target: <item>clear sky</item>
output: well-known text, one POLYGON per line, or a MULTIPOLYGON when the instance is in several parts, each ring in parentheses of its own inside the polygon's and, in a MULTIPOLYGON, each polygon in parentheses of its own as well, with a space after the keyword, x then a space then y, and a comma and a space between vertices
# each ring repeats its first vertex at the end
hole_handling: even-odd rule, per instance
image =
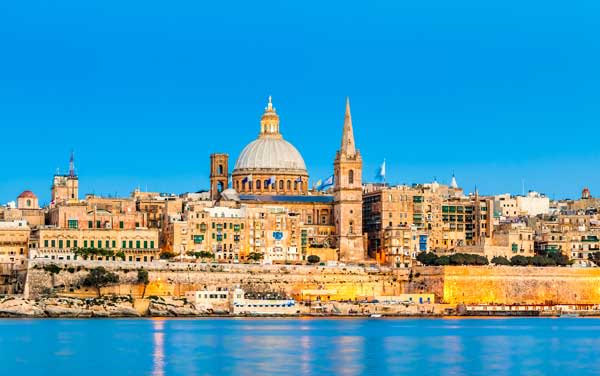
POLYGON ((390 183, 448 182, 454 170, 460 185, 470 192, 476 184, 482 194, 520 193, 523 187, 541 191, 555 198, 578 197, 584 185, 600 196, 600 42, 600 1, 431 1, 283 1, 279 2, 231 1, 72 1, 0 1, 0 115, 2 175, 0 182, 0 203, 12 200, 24 189, 32 189, 44 203, 49 201, 51 179, 57 168, 66 172, 70 150, 74 148, 82 193, 127 195, 135 188, 177 193, 200 190, 208 186, 210 152, 229 152, 232 166, 242 147, 258 135, 260 117, 270 94, 280 115, 282 132, 303 154, 313 182, 332 173, 333 158, 340 142, 346 95, 351 98, 356 141, 363 155, 366 180, 372 180, 381 161, 386 158, 390 183))

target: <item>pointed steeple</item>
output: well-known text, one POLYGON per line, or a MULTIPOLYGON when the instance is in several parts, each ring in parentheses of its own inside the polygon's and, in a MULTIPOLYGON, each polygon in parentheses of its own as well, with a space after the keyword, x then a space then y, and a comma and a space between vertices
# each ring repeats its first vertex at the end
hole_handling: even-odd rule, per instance
POLYGON ((70 177, 74 177, 75 175, 74 154, 74 151, 71 151, 69 167, 69 175, 70 177))
POLYGON ((352 157, 356 155, 356 150, 353 131, 351 114, 350 107, 350 102, 347 96, 346 105, 345 118, 344 123, 342 141, 341 149, 341 153, 349 157, 352 157))

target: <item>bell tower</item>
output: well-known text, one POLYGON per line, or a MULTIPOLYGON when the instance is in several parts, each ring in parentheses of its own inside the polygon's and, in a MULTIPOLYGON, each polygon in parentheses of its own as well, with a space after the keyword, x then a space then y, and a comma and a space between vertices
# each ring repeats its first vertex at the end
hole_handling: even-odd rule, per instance
POLYGON ((334 211, 340 261, 350 261, 355 262, 364 260, 365 256, 362 229, 362 158, 355 145, 349 99, 347 100, 341 147, 337 153, 334 163, 334 211))
POLYGON ((210 155, 210 194, 211 200, 215 200, 219 199, 221 192, 228 188, 228 154, 220 153, 214 153, 210 155))
POLYGON ((58 173, 54 176, 51 191, 51 204, 53 205, 77 202, 79 199, 78 192, 79 184, 78 177, 75 170, 74 152, 71 152, 69 166, 69 173, 65 175, 62 175, 58 173))

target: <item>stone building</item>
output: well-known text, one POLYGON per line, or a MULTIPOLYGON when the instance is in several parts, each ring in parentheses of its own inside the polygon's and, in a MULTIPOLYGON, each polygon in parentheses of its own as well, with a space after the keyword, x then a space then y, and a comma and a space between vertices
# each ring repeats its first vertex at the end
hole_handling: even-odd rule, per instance
MULTIPOLYGON (((160 257, 158 229, 115 229, 93 228, 59 228, 52 226, 41 226, 32 230, 29 242, 30 259, 43 258, 61 260, 76 260, 81 258, 74 251, 78 249, 102 249, 112 251, 116 254, 122 251, 125 255, 125 261, 152 261, 160 257)), ((98 260, 116 261, 118 256, 90 256, 89 259, 98 260)))
POLYGON ((0 221, 0 264, 10 264, 18 266, 26 267, 26 263, 28 256, 28 246, 30 234, 30 228, 25 220, 16 220, 14 221, 0 221))

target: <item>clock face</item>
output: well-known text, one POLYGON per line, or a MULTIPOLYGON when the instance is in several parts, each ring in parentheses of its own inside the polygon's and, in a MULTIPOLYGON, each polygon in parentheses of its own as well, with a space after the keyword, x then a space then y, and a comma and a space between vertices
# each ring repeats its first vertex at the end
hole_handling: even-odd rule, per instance
POLYGON ((276 240, 282 240, 283 238, 283 233, 278 231, 279 232, 273 232, 273 238, 276 240))

